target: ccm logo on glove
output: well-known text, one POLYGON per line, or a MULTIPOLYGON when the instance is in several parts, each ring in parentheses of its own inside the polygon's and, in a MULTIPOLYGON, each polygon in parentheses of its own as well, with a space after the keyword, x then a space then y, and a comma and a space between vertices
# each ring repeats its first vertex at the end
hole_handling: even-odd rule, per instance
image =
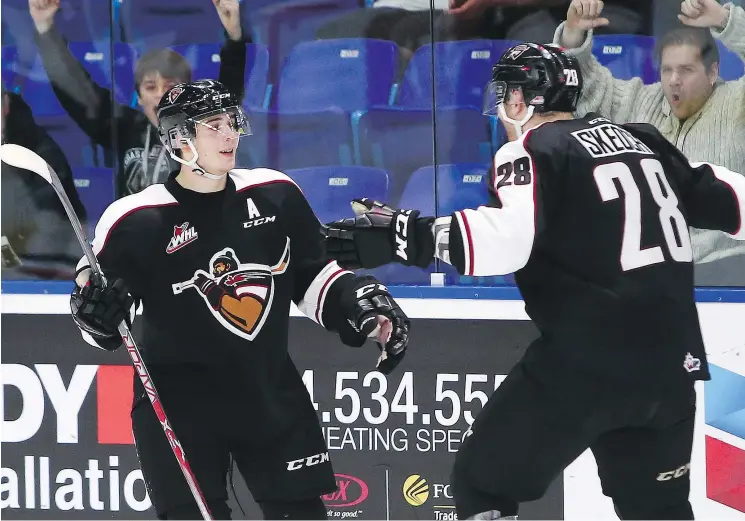
POLYGON ((287 470, 290 471, 297 470, 303 467, 308 467, 312 466, 329 461, 329 456, 328 452, 318 454, 295 460, 287 462, 287 470))
POLYGON ((401 212, 397 215, 395 228, 396 254, 404 260, 408 260, 407 250, 408 234, 408 218, 412 211, 408 210, 408 211, 401 212))
POLYGON ((361 287, 356 290, 355 294, 357 299, 360 299, 366 295, 374 291, 378 291, 387 292, 387 288, 382 284, 370 284, 361 287))

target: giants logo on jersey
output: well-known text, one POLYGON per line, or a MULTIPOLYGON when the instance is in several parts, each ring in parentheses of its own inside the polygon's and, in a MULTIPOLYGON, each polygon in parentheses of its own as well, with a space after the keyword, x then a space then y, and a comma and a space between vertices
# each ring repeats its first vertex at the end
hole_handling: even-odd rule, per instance
POLYGON ((167 246, 166 251, 167 255, 173 253, 189 244, 198 238, 198 234, 195 230, 194 226, 189 227, 189 222, 184 222, 183 224, 174 226, 174 233, 167 246))
POLYGON ((274 276, 285 272, 290 261, 290 241, 287 237, 285 249, 278 263, 271 267, 263 264, 241 263, 232 248, 226 248, 215 254, 210 261, 211 273, 201 270, 196 271, 192 279, 172 285, 173 294, 180 294, 186 289, 193 288, 198 291, 213 316, 230 332, 248 340, 253 340, 259 333, 271 309, 275 289, 274 276))

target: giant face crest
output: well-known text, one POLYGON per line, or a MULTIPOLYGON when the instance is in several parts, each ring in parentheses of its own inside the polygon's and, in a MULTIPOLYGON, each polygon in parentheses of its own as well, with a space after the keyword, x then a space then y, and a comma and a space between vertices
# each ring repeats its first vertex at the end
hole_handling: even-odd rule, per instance
POLYGON ((198 269, 191 280, 173 284, 173 294, 181 294, 185 289, 192 288, 200 294, 214 318, 224 327, 232 333, 248 340, 254 340, 260 332, 271 309, 275 291, 274 276, 284 273, 289 263, 290 251, 288 237, 283 255, 274 266, 251 263, 242 264, 232 248, 226 248, 216 253, 210 260, 209 271, 198 269))

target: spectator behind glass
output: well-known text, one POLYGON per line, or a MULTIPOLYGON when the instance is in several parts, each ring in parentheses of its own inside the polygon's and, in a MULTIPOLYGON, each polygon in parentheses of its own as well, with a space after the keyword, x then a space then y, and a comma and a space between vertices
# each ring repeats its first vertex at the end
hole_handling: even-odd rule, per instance
MULTIPOLYGON (((191 67, 181 55, 169 49, 157 49, 147 53, 135 64, 135 86, 141 111, 113 103, 111 91, 96 84, 67 48, 66 42, 54 26, 54 17, 59 8, 60 0, 29 0, 30 13, 37 31, 36 37, 43 64, 58 100, 70 116, 92 140, 106 149, 117 151, 118 194, 122 196, 137 192, 152 184, 165 181, 170 171, 177 168, 161 145, 157 130, 156 107, 162 95, 177 83, 192 81, 191 67)), ((228 37, 220 50, 220 67, 219 80, 240 97, 243 97, 246 54, 246 44, 251 42, 241 29, 238 0, 212 0, 228 37)))
MULTIPOLYGON (((591 55, 593 29, 607 24, 609 19, 601 15, 603 4, 598 0, 573 0, 567 14, 567 21, 561 24, 556 31, 554 42, 570 49, 578 58, 586 86, 577 110, 579 116, 596 111, 617 123, 644 122, 652 124, 692 162, 704 161, 724 166, 739 173, 745 173, 745 78, 727 82, 719 78, 719 54, 715 39, 745 59, 745 9, 729 3, 722 6, 714 0, 685 0, 678 17, 685 26, 665 34, 658 42, 658 56, 661 67, 660 82, 645 86, 639 77, 626 81, 617 79, 591 55)), ((741 258, 718 262, 710 266, 701 264, 745 254, 745 246, 716 231, 691 229, 697 282, 714 285, 745 284, 745 274, 741 258)))
MULTIPOLYGON (((435 40, 502 39, 521 41, 546 42, 551 41, 556 26, 563 18, 568 4, 568 0, 450 0, 450 9, 436 21, 435 40)), ((652 9, 651 0, 609 0, 606 4, 606 9, 613 14, 613 23, 603 30, 610 34, 649 34, 652 9)))
MULTIPOLYGON (((36 278, 68 278, 74 274, 76 264, 80 256, 80 249, 66 213, 53 188, 37 174, 2 163, 2 210, 1 231, 3 238, 3 279, 36 278)), ((57 173, 78 217, 82 222, 86 222, 86 213, 74 185, 72 171, 62 150, 41 127, 36 124, 29 106, 19 95, 2 91, 2 143, 20 145, 33 151, 44 159, 57 173)))

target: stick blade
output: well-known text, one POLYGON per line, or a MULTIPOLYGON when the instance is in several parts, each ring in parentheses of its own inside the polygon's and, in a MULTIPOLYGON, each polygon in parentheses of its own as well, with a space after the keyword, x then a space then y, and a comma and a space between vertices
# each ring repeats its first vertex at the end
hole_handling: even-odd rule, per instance
POLYGON ((3 144, 0 148, 0 159, 7 164, 16 167, 32 171, 44 178, 51 185, 52 181, 46 161, 34 152, 24 147, 13 144, 3 144))

